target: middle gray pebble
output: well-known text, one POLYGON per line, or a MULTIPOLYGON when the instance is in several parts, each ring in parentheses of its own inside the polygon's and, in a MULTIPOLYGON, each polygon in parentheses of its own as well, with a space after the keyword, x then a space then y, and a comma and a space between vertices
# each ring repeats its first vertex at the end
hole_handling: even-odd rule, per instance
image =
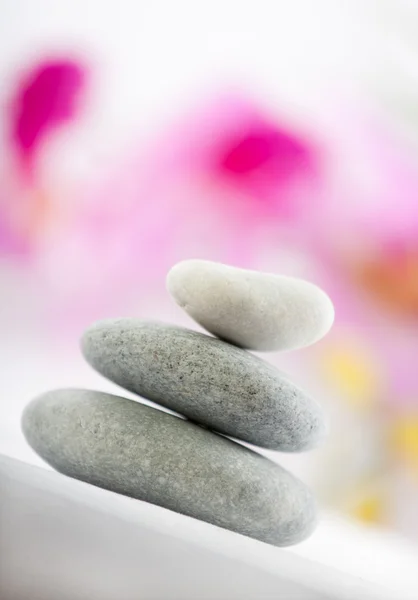
POLYGON ((320 406, 274 367, 251 354, 215 338, 183 328, 130 318, 99 321, 86 331, 82 340, 82 350, 87 361, 104 376, 123 387, 217 431, 256 445, 270 449, 294 452, 315 447, 326 434, 325 417, 320 406))

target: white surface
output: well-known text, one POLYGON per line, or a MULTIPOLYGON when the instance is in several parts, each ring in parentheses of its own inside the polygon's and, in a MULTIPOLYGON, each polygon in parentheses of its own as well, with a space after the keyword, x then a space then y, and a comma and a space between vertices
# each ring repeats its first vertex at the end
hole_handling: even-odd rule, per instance
POLYGON ((0 595, 3 600, 88 600, 135 600, 139 597, 148 600, 258 600, 270 598, 280 600, 401 600, 414 597, 395 587, 373 585, 368 578, 361 580, 284 550, 275 548, 155 506, 126 498, 62 476, 53 472, 40 469, 0 456, 0 595))

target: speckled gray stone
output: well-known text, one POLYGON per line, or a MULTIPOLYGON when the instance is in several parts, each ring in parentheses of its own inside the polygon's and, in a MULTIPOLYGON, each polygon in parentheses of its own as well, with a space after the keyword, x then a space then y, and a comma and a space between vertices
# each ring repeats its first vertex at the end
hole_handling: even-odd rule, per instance
POLYGON ((141 499, 275 545, 284 546, 300 541, 309 535, 315 524, 315 502, 305 485, 275 463, 240 445, 190 422, 131 400, 99 392, 83 390, 58 390, 43 395, 35 400, 25 409, 22 421, 23 431, 31 447, 48 463, 60 472, 72 477, 134 498, 141 499))
POLYGON ((258 351, 288 350, 310 345, 322 338, 331 328, 334 318, 334 309, 331 301, 325 292, 315 285, 307 281, 291 277, 248 270, 204 260, 185 260, 174 266, 167 275, 167 287, 174 299, 191 317, 208 331, 221 338, 242 347, 258 351))
POLYGON ((128 318, 98 322, 86 331, 82 340, 83 353, 89 363, 103 375, 125 388, 217 431, 266 448, 287 451, 299 451, 314 447, 324 436, 326 432, 324 413, 318 404, 269 364, 245 351, 212 337, 186 329, 159 323, 128 318))

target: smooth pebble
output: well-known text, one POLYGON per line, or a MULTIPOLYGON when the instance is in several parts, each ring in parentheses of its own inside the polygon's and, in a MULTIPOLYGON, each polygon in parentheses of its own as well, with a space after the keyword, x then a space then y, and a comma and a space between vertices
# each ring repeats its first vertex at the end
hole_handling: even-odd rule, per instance
POLYGON ((215 338, 183 328, 131 318, 100 321, 87 330, 82 339, 82 350, 87 361, 104 376, 123 387, 219 432, 262 447, 291 452, 305 450, 316 446, 326 434, 325 418, 321 407, 277 369, 254 355, 215 338))
POLYGON ((61 473, 100 487, 161 506, 274 545, 285 546, 300 541, 309 535, 314 527, 316 508, 314 500, 306 486, 283 468, 264 457, 222 436, 213 433, 193 423, 125 398, 94 391, 70 389, 49 392, 32 401, 24 411, 22 425, 25 436, 31 446, 44 460, 61 473))
POLYGON ((176 302, 198 323, 212 334, 241 347, 258 351, 289 350, 310 345, 322 338, 331 328, 334 318, 334 310, 333 305, 327 294, 315 285, 303 280, 285 276, 246 270, 204 260, 186 260, 175 265, 170 271, 167 277, 167 287, 176 302))

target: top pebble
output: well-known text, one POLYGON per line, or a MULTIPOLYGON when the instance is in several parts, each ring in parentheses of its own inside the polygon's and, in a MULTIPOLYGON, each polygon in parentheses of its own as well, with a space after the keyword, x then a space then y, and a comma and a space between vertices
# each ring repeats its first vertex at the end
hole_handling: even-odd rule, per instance
POLYGON ((256 351, 290 350, 311 345, 326 335, 334 321, 334 307, 326 293, 316 286, 306 281, 286 276, 262 273, 233 267, 209 261, 199 260, 187 260, 179 263, 170 270, 167 277, 167 287, 174 299, 192 318, 209 332, 224 340, 240 347, 256 351))

